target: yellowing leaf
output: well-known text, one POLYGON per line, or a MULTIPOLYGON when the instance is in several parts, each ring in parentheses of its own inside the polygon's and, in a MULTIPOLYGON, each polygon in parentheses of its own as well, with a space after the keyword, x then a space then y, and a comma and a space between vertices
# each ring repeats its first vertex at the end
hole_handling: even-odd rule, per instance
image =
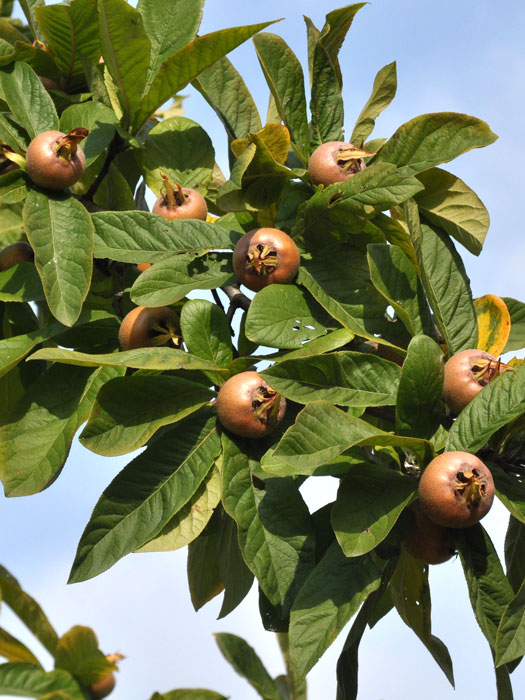
POLYGON ((259 146, 264 145, 268 150, 276 162, 282 165, 285 163, 288 156, 290 145, 290 133, 286 126, 279 124, 268 124, 258 132, 250 134, 248 138, 243 138, 232 141, 231 148, 237 159, 250 143, 254 143, 259 146))
POLYGON ((477 317, 478 325, 478 348, 496 356, 500 355, 505 347, 509 336, 511 324, 510 315, 505 303, 500 297, 490 294, 488 294, 474 300, 474 305, 477 317))

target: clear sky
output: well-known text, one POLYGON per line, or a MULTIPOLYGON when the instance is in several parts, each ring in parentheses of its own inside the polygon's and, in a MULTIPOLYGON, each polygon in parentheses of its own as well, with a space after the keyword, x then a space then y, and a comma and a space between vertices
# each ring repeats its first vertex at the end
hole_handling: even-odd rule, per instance
MULTIPOLYGON (((61 477, 45 493, 21 499, 0 499, 0 560, 38 600, 61 634, 75 624, 92 625, 105 652, 120 651, 128 657, 122 664, 113 700, 148 700, 153 692, 195 686, 212 688, 236 700, 252 700, 258 696, 223 660, 214 643, 212 631, 229 631, 243 636, 256 648, 274 676, 283 671, 273 634, 264 632, 258 618, 256 589, 233 614, 221 621, 215 621, 220 605, 216 600, 197 613, 192 610, 185 575, 186 549, 175 553, 130 555, 93 581, 65 586, 77 543, 99 494, 130 458, 100 458, 75 444, 61 477)), ((398 96, 377 123, 373 137, 390 136, 399 125, 422 113, 438 111, 461 111, 485 119, 500 138, 490 148, 471 151, 445 167, 465 180, 482 198, 492 217, 485 249, 478 259, 461 249, 475 296, 492 293, 524 300, 523 264, 525 259, 525 240, 522 222, 524 143, 521 130, 525 103, 524 73, 525 63, 525 6, 518 2, 389 0, 377 0, 360 10, 340 55, 344 81, 347 134, 368 97, 376 71, 396 59, 398 71, 398 96)), ((365 700, 472 700, 473 696, 489 700, 497 696, 489 649, 473 618, 459 559, 432 568, 433 630, 448 646, 454 662, 457 689, 454 693, 424 647, 394 612, 365 634, 360 651, 360 699, 365 700)), ((321 27, 326 13, 340 5, 322 0, 284 0, 259 3, 234 0, 207 0, 201 32, 284 17, 284 21, 269 29, 285 38, 305 65, 306 49, 303 13, 321 27)), ((332 700, 335 696, 335 663, 345 636, 344 631, 309 676, 310 700, 332 700)), ((265 115, 268 92, 250 42, 230 55, 265 115)), ((186 115, 202 124, 215 142, 219 161, 226 168, 225 136, 220 123, 199 95, 187 89, 186 115)), ((496 506, 484 521, 501 554, 507 518, 506 511, 496 506)), ((313 508, 334 497, 336 482, 330 478, 321 490, 317 481, 304 491, 313 508)), ((22 638, 22 632, 4 607, 1 612, 0 625, 22 638)), ((512 675, 516 699, 525 684, 525 669, 521 667, 512 675)))

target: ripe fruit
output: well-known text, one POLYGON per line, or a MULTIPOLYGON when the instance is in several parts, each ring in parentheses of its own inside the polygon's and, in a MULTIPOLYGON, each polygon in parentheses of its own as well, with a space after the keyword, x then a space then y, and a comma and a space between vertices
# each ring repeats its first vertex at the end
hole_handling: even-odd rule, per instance
POLYGON ((176 312, 169 307, 150 307, 138 306, 127 314, 123 320, 119 332, 119 342, 122 350, 126 350, 163 345, 171 342, 177 347, 181 345, 180 325, 179 318, 176 312))
POLYGON ((152 212, 161 216, 169 220, 180 219, 195 219, 206 220, 208 212, 206 203, 203 196, 198 192, 191 188, 182 187, 178 184, 174 186, 172 184, 165 175, 161 175, 164 182, 163 194, 157 199, 153 207, 152 212))
POLYGON ((419 485, 419 499, 425 514, 434 522, 445 527, 462 528, 475 524, 484 517, 491 507, 494 495, 494 485, 491 472, 479 458, 469 453, 457 451, 443 453, 431 461, 422 474, 419 485))
POLYGON ((437 524, 430 520, 423 510, 419 501, 417 499, 410 507, 410 512, 412 516, 412 522, 410 530, 403 544, 411 556, 427 564, 438 564, 449 560, 455 553, 453 530, 437 524))
POLYGON ((511 370, 512 368, 484 351, 476 349, 469 349, 453 354, 445 364, 444 373, 443 398, 451 409, 458 415, 466 405, 492 380, 507 370, 511 370))
POLYGON ((150 267, 151 267, 152 263, 145 262, 143 263, 139 263, 136 265, 137 271, 138 269, 141 273, 150 267))
POLYGON ((216 403, 219 420, 226 429, 239 436, 249 438, 260 438, 272 432, 281 421, 284 416, 286 408, 286 400, 276 392, 254 371, 247 371, 236 375, 227 380, 219 391, 216 403))
POLYGON ((373 155, 373 153, 362 150, 349 143, 338 141, 331 141, 322 144, 311 155, 309 161, 309 168, 311 180, 314 185, 322 184, 327 185, 345 181, 366 167, 362 157, 373 155))
POLYGON ((32 262, 34 258, 33 250, 28 242, 20 241, 9 245, 7 247, 0 251, 0 271, 3 271, 21 262, 26 261, 32 262))
POLYGON ((59 190, 65 189, 81 179, 85 170, 85 157, 83 151, 77 146, 89 133, 87 129, 80 127, 66 134, 59 131, 46 131, 35 137, 29 144, 26 155, 26 166, 28 174, 36 184, 48 189, 59 190))
POLYGON ((58 84, 53 80, 47 77, 43 76, 38 76, 40 81, 46 90, 50 90, 53 89, 58 90, 59 88, 58 84))
POLYGON ((93 700, 101 700, 110 694, 116 685, 116 681, 114 673, 110 673, 101 680, 94 683, 89 686, 89 691, 90 695, 93 700))
POLYGON ((297 273, 300 261, 299 251, 293 239, 285 233, 275 228, 259 228, 246 233, 236 244, 233 255, 233 266, 238 281, 253 291, 258 291, 269 284, 278 283, 286 284, 292 282, 297 273))

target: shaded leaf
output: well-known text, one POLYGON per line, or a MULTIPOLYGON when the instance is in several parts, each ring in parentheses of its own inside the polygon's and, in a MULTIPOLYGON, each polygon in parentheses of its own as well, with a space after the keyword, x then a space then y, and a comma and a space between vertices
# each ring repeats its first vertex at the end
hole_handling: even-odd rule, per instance
POLYGON ((22 262, 6 270, 0 272, 0 301, 14 302, 33 301, 40 301, 44 299, 44 294, 41 281, 33 264, 28 262, 22 262))
POLYGON ((522 657, 525 653, 525 580, 513 599, 509 602, 504 611, 496 634, 495 665, 498 667, 522 657))
POLYGON ((511 318, 511 325, 509 337, 504 352, 507 352, 520 349, 525 347, 525 303, 507 297, 503 297, 503 300, 507 307, 511 318))
POLYGON ((109 674, 117 669, 116 664, 108 660, 104 653, 99 649, 98 640, 93 630, 88 627, 77 625, 61 636, 58 642, 55 654, 55 667, 67 670, 86 687, 101 680, 109 674))
POLYGON ((506 574, 515 593, 517 593, 525 578, 525 524, 518 519, 511 515, 509 518, 509 523, 505 539, 505 552, 506 574))

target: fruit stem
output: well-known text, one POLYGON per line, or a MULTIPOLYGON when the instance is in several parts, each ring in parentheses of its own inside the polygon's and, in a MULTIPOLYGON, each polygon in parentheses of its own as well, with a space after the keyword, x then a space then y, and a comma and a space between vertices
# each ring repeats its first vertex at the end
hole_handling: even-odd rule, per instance
POLYGON ((72 130, 67 134, 58 139, 56 143, 55 150, 58 155, 68 161, 73 157, 77 150, 79 143, 89 134, 89 130, 83 127, 79 127, 72 130))
POLYGON ((258 245, 250 247, 246 256, 246 267, 250 272, 254 272, 259 276, 264 276, 274 271, 277 267, 278 260, 276 251, 271 246, 259 244, 258 245))
POLYGON ((454 491, 456 496, 462 505, 464 505, 470 510, 477 508, 484 499, 486 494, 486 488, 485 481, 476 469, 460 471, 456 474, 454 486, 454 491))
POLYGON ((173 185, 165 174, 161 173, 164 185, 161 189, 161 193, 163 197, 164 202, 168 208, 168 209, 173 210, 182 205, 186 201, 186 197, 181 186, 178 184, 173 185))

